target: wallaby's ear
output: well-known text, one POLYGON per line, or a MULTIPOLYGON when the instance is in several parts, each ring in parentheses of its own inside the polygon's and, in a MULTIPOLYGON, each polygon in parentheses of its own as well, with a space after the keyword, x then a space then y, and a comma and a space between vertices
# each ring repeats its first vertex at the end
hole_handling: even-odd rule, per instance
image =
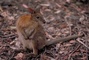
POLYGON ((32 14, 36 13, 35 10, 29 7, 25 4, 22 5, 22 6, 27 9, 28 9, 28 11, 32 14))
POLYGON ((42 6, 38 5, 40 6, 35 7, 36 12, 40 13, 42 6))
POLYGON ((29 7, 28 9, 31 14, 32 14, 36 13, 34 9, 33 11, 33 9, 29 7))
POLYGON ((43 6, 36 6, 38 7, 34 7, 34 9, 33 9, 29 7, 28 9, 31 14, 38 13, 40 13, 40 8, 43 6))

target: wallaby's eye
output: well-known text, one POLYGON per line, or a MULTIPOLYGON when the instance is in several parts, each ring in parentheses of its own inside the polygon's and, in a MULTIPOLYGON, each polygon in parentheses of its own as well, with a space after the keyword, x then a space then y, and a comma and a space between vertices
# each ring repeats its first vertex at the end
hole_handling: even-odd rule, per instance
POLYGON ((38 20, 40 17, 37 17, 38 20))

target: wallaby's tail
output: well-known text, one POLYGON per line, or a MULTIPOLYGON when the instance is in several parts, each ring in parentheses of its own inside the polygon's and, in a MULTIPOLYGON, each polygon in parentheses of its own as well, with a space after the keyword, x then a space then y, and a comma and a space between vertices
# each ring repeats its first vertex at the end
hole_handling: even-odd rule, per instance
POLYGON ((79 35, 74 35, 62 38, 52 39, 54 40, 48 41, 46 42, 46 46, 56 44, 60 42, 62 42, 69 41, 69 40, 77 38, 83 36, 83 34, 79 35))

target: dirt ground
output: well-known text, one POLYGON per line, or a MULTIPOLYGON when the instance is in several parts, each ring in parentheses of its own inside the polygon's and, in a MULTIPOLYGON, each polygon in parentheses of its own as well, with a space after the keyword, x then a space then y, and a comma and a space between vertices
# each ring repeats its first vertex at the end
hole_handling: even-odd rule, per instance
POLYGON ((68 0, 0 0, 0 60, 88 60, 89 58, 89 26, 89 4, 88 0, 84 0, 86 1, 84 2, 81 0, 76 1, 68 0), (41 13, 44 18, 46 22, 45 24, 42 24, 44 28, 45 32, 47 36, 47 39, 50 40, 54 39, 58 37, 61 37, 59 38, 70 36, 76 34, 80 34, 80 33, 84 34, 84 36, 67 42, 61 42, 57 44, 43 48, 42 50, 39 50, 39 54, 38 56, 33 58, 27 55, 32 52, 30 51, 16 51, 16 49, 21 48, 20 43, 18 40, 18 37, 16 29, 16 22, 18 17, 24 14, 29 13, 26 9, 22 7, 22 4, 26 4, 32 8, 39 8, 41 13))

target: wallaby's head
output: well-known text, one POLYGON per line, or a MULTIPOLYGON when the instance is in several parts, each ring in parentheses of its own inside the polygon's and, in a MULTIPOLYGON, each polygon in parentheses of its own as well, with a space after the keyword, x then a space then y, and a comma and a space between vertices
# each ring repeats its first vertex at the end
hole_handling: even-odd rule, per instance
POLYGON ((23 6, 28 9, 28 10, 35 19, 44 23, 45 23, 45 21, 41 13, 40 12, 40 8, 39 10, 37 9, 33 9, 27 6, 23 6))

